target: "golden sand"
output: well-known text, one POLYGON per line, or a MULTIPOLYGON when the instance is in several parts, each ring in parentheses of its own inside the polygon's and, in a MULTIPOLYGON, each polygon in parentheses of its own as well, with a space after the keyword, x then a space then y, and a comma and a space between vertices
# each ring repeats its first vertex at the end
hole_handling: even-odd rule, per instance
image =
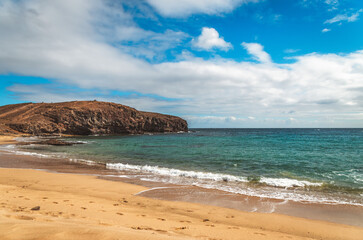
POLYGON ((135 194, 148 188, 130 184, 99 179, 93 176, 70 174, 51 173, 37 170, 9 169, 1 168, 0 173, 0 239, 47 239, 51 240, 62 239, 84 239, 88 240, 99 239, 263 239, 362 239, 363 233, 363 228, 305 219, 276 214, 250 213, 229 209, 198 204, 157 200, 136 196, 135 194), (36 206, 40 206, 40 210, 30 210, 36 206))
POLYGON ((16 143, 15 138, 17 136, 8 136, 0 135, 0 145, 7 144, 14 144, 16 143))

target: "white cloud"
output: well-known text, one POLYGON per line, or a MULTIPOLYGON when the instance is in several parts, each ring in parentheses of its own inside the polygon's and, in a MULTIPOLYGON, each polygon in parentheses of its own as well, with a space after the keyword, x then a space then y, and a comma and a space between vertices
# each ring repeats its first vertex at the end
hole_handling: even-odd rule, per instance
POLYGON ((262 63, 269 63, 271 62, 271 58, 269 54, 265 52, 263 47, 261 44, 257 43, 245 43, 244 41, 241 45, 246 49, 249 54, 253 56, 254 59, 262 63))
POLYGON ((331 31, 331 29, 325 28, 321 31, 324 33, 331 31))
POLYGON ((285 48, 284 53, 292 54, 297 52, 301 50, 299 49, 286 49, 285 48))
MULTIPOLYGON (((244 48, 260 63, 240 62, 218 58, 209 60, 198 59, 189 54, 178 61, 153 64, 135 57, 108 42, 104 34, 94 27, 99 23, 99 16, 95 15, 95 9, 103 8, 105 12, 114 11, 103 5, 103 1, 93 0, 76 1, 60 1, 30 0, 18 2, 4 0, 0 6, 0 74, 12 73, 28 76, 37 76, 51 79, 56 85, 81 87, 85 93, 59 88, 54 89, 47 85, 14 85, 8 89, 25 101, 58 101, 74 99, 91 99, 98 98, 94 91, 105 92, 100 100, 109 100, 127 104, 142 110, 155 111, 194 117, 192 121, 196 124, 204 124, 202 120, 196 120, 198 115, 211 116, 219 116, 222 120, 210 119, 210 123, 219 121, 217 126, 226 126, 226 119, 231 126, 262 126, 269 127, 290 125, 288 126, 335 127, 362 127, 363 119, 363 51, 357 51, 346 55, 332 54, 311 54, 295 57, 295 62, 287 64, 272 64, 269 54, 263 50, 263 46, 257 43, 243 43, 244 48), (107 91, 132 91, 141 93, 141 96, 120 97, 107 95, 107 91), (162 97, 158 98, 149 97, 151 93, 162 97), (292 111, 295 121, 290 121, 292 111), (176 102, 165 98, 177 98, 176 102)), ((125 22, 131 21, 124 15, 125 22)), ((131 33, 130 38, 136 36, 131 33)))
POLYGON ((334 5, 339 4, 339 0, 325 0, 325 3, 329 5, 334 5))
POLYGON ((226 51, 233 47, 232 46, 231 43, 227 42, 221 37, 220 37, 218 32, 213 28, 211 28, 203 27, 201 35, 196 39, 193 39, 192 43, 194 47, 204 50, 220 49, 226 51))
POLYGON ((246 3, 253 2, 257 2, 261 0, 173 0, 145 0, 153 7, 162 15, 168 17, 185 17, 194 14, 206 14, 211 15, 230 12, 241 5, 246 3))
POLYGON ((325 3, 332 8, 329 9, 329 11, 337 10, 340 3, 339 0, 325 0, 325 3))
POLYGON ((356 12, 351 14, 352 15, 344 14, 339 14, 332 18, 327 20, 323 23, 328 24, 329 24, 341 22, 345 21, 349 22, 353 22, 357 21, 360 14, 363 10, 363 9, 361 9, 356 12))

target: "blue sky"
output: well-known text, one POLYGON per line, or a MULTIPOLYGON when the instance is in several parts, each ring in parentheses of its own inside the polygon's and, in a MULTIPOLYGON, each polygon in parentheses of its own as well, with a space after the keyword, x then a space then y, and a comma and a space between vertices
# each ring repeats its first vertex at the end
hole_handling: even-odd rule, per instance
POLYGON ((29 101, 36 102, 52 102, 95 99, 120 103, 144 110, 178 115, 187 119, 191 127, 363 127, 363 1, 351 0, 182 0, 121 0, 117 1, 97 0, 0 0, 0 105, 29 101))

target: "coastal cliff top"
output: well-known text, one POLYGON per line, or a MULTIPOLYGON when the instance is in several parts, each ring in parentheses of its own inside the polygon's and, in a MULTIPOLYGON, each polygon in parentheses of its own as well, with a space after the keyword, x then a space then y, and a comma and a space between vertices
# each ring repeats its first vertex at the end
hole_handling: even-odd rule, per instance
POLYGON ((68 134, 75 135, 106 134, 131 134, 149 132, 172 132, 187 131, 188 129, 186 121, 178 117, 174 116, 156 113, 139 111, 133 108, 123 105, 109 102, 91 101, 73 101, 71 102, 49 103, 25 103, 8 105, 0 107, 0 134, 20 134, 43 135, 68 134))

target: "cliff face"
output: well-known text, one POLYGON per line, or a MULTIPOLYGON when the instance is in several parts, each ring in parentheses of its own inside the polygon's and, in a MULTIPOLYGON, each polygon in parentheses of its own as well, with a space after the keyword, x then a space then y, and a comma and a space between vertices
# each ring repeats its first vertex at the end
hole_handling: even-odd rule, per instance
POLYGON ((149 132, 175 132, 188 130, 187 122, 181 118, 173 116, 147 112, 142 112, 130 107, 119 104, 106 102, 90 101, 73 101, 75 102, 52 103, 28 103, 9 105, 0 107, 0 133, 6 134, 13 133, 23 133, 35 135, 60 134, 82 135, 101 134, 131 134, 149 132))

